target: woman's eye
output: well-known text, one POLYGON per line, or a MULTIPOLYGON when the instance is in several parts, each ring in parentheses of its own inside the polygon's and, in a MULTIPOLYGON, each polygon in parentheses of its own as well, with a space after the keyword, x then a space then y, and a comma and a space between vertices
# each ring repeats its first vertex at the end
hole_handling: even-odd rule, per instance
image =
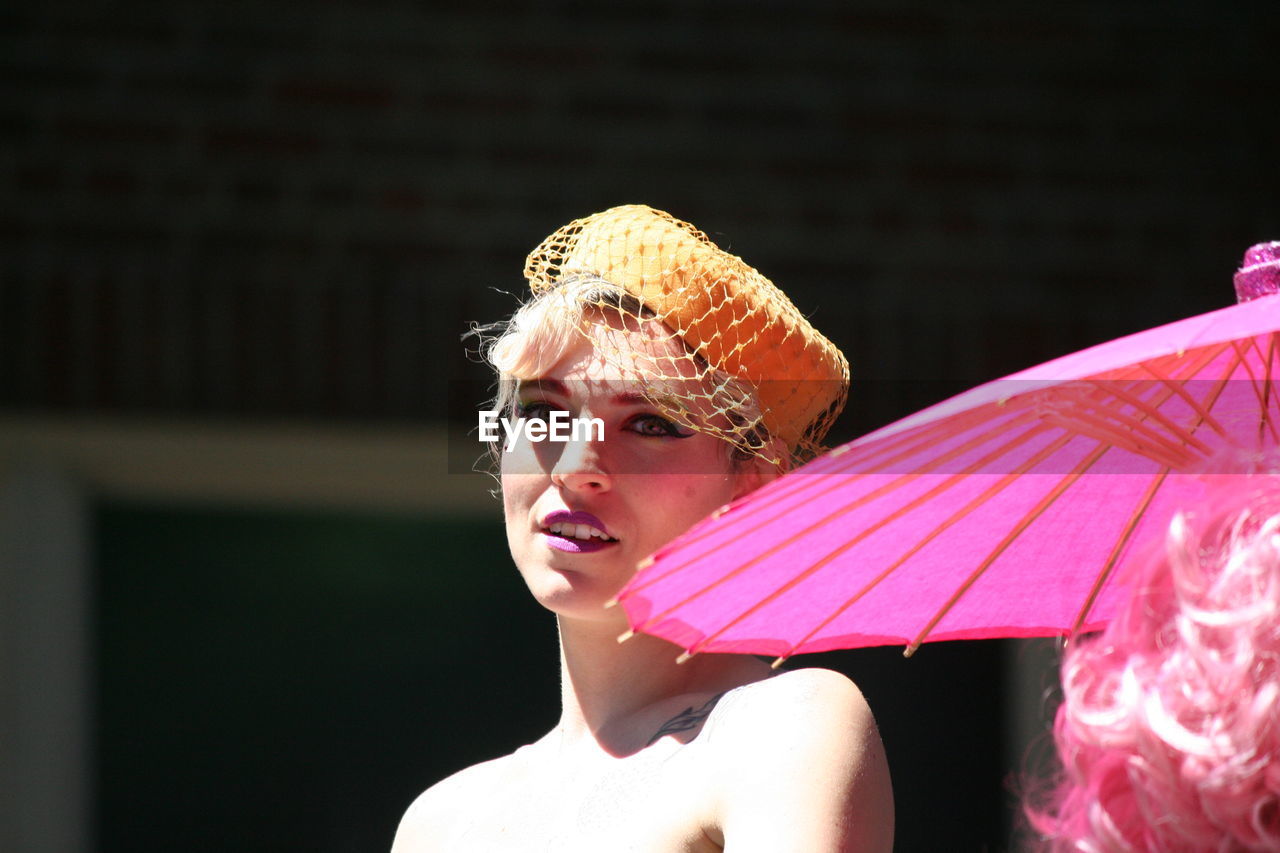
POLYGON ((549 403, 540 401, 532 401, 530 402, 517 404, 515 411, 516 417, 524 419, 536 419, 545 421, 549 421, 552 410, 553 411, 552 407, 549 403))
POLYGON ((667 418, 654 414, 636 416, 629 422, 629 428, 636 433, 647 436, 654 436, 686 438, 692 435, 693 431, 678 425, 667 418))

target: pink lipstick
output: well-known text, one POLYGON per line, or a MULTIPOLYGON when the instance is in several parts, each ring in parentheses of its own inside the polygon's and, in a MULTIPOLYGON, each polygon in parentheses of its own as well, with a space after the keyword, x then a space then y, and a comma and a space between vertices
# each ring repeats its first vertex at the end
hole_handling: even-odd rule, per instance
POLYGON ((589 553, 601 550, 617 543, 617 539, 611 537, 603 522, 588 512, 559 510, 548 514, 541 522, 541 533, 549 547, 568 553, 589 553), (587 538, 580 538, 577 526, 590 527, 593 531, 587 538), (553 526, 559 527, 556 531, 551 531, 553 526))

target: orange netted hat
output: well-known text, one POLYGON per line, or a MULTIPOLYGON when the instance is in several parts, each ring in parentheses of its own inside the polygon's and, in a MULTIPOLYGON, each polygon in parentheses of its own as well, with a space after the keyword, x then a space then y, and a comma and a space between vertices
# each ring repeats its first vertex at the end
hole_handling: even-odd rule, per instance
POLYGON ((848 363, 838 348, 818 332, 775 285, 738 257, 717 247, 703 232, 669 214, 643 205, 623 205, 574 221, 547 237, 526 259, 525 274, 535 295, 561 288, 571 281, 598 280, 625 291, 643 308, 642 316, 657 319, 679 339, 690 360, 677 371, 681 380, 695 374, 710 391, 684 392, 702 397, 686 410, 705 413, 707 400, 717 410, 733 415, 731 426, 708 429, 705 417, 690 426, 714 433, 775 462, 759 438, 761 425, 770 437, 781 439, 795 458, 805 458, 821 449, 820 443, 846 401, 849 379, 848 363), (755 405, 744 405, 743 394, 752 397, 755 405))

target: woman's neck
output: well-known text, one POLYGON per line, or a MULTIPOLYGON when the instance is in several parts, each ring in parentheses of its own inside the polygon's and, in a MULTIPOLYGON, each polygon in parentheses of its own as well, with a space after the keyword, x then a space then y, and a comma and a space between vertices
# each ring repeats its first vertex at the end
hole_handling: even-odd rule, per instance
POLYGON ((558 728, 563 744, 592 740, 611 754, 627 753, 644 745, 651 732, 641 731, 648 710, 658 710, 661 703, 687 694, 716 693, 769 676, 769 667, 754 657, 739 655, 698 655, 683 664, 674 663, 681 649, 665 641, 641 633, 621 644, 616 640, 621 631, 612 621, 590 622, 560 618, 562 716, 558 728))

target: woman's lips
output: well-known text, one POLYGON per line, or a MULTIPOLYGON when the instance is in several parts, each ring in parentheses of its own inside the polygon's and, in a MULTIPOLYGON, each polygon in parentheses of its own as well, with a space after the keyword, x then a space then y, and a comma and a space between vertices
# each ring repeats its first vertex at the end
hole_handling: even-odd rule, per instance
POLYGON ((574 538, 569 538, 543 531, 542 535, 550 548, 569 553, 588 553, 598 551, 617 544, 617 540, 602 540, 598 539, 582 540, 574 538))
POLYGON ((547 515, 541 522, 541 533, 549 547, 569 553, 586 553, 598 551, 617 543, 618 539, 612 538, 603 522, 592 514, 582 511, 557 510, 547 515))

